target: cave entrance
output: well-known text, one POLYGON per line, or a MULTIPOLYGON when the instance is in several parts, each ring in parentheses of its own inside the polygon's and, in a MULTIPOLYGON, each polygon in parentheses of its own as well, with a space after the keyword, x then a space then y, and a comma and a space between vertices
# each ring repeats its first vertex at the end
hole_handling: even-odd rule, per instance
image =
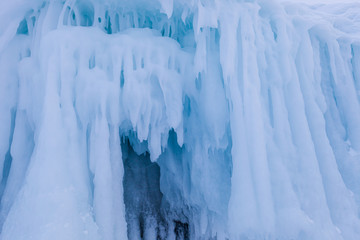
POLYGON ((137 147, 133 147, 128 137, 123 137, 121 146, 123 159, 124 171, 123 185, 124 191, 124 201, 125 205, 128 234, 128 238, 133 240, 138 240, 142 239, 147 240, 156 240, 168 239, 185 240, 189 239, 189 224, 174 218, 168 203, 164 200, 163 195, 160 189, 160 177, 161 171, 159 165, 155 162, 151 162, 149 152, 143 149, 142 151, 137 147))

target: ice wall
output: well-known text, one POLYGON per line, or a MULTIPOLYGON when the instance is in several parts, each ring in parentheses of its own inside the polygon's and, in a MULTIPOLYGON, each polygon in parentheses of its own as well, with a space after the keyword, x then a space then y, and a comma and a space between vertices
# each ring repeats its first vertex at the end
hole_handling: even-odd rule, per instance
POLYGON ((355 0, 344 3, 326 2, 260 0, 256 1, 214 0, 95 0, 41 1, 12 0, 0 3, 0 239, 8 240, 29 239, 103 239, 108 240, 133 239, 360 239, 360 4, 355 0))

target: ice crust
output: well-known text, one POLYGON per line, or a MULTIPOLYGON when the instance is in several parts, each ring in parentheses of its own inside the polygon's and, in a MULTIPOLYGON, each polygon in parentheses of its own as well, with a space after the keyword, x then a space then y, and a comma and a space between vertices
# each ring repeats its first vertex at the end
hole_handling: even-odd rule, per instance
POLYGON ((360 4, 356 1, 306 1, 164 0, 70 0, 66 1, 14 0, 0 3, 0 240, 92 239, 97 240, 152 239, 360 239, 360 4))

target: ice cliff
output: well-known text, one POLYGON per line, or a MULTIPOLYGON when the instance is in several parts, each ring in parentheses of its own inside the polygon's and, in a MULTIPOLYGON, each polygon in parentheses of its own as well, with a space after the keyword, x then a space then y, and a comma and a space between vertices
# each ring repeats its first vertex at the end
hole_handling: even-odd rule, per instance
POLYGON ((0 0, 0 240, 51 240, 224 239, 334 239, 352 240, 360 239, 360 5, 358 1, 328 2, 256 0, 0 0))

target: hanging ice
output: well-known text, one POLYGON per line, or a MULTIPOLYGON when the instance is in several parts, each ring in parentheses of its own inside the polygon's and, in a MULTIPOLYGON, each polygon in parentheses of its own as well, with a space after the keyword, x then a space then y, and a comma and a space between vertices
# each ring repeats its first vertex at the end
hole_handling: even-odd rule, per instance
POLYGON ((140 239, 360 239, 360 4, 356 0, 338 3, 306 1, 246 0, 47 0, 2 0, 0 7, 0 240, 97 239, 111 240, 140 239))

